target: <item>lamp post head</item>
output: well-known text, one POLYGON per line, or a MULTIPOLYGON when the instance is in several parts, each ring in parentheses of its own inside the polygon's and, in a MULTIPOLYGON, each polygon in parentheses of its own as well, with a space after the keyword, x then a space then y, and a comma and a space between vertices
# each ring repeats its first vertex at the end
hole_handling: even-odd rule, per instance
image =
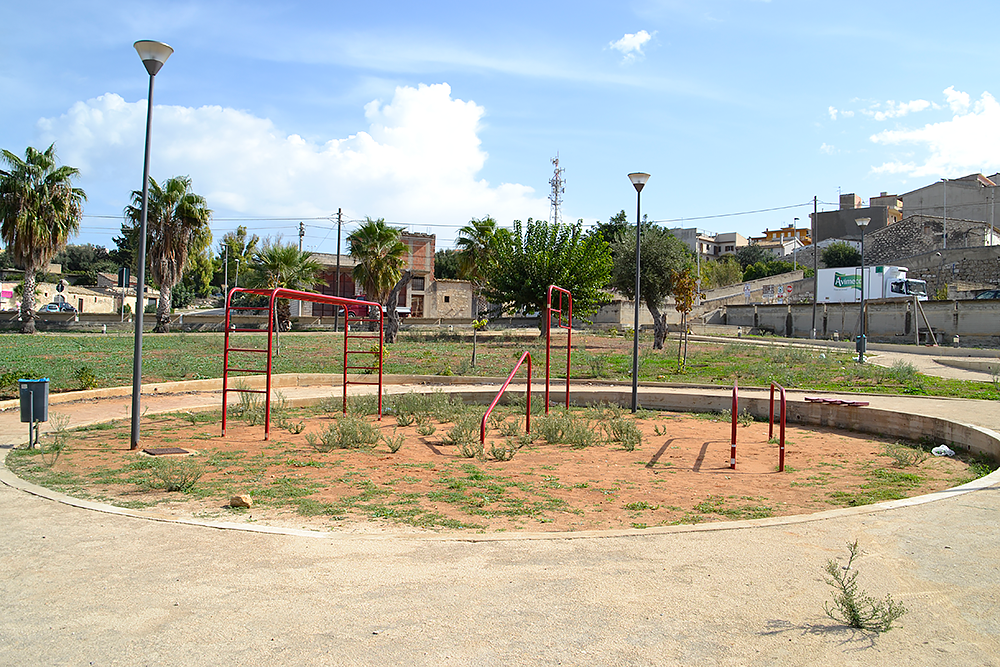
POLYGON ((161 42, 148 40, 139 40, 134 43, 134 47, 138 53, 146 69, 150 76, 155 76, 162 67, 173 52, 173 48, 166 44, 161 42))
POLYGON ((870 218, 859 218, 855 220, 855 221, 858 226, 864 231, 864 230, 870 222, 870 218))
POLYGON ((631 182, 634 186, 637 192, 641 192, 650 175, 648 173, 636 172, 628 175, 631 182))

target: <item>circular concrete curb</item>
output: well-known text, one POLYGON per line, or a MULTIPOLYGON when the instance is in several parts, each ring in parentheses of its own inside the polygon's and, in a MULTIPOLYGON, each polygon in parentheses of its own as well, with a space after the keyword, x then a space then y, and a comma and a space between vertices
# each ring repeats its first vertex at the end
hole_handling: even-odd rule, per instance
MULTIPOLYGON (((691 525, 663 526, 641 529, 626 529, 549 533, 507 533, 485 534, 388 532, 375 535, 369 534, 344 533, 175 518, 149 511, 127 509, 99 502, 77 498, 30 483, 14 475, 4 464, 10 448, 5 448, 0 459, 0 482, 17 490, 73 507, 140 519, 217 529, 269 534, 279 534, 324 539, 404 539, 461 542, 488 542, 530 540, 558 540, 589 539, 729 530, 797 524, 879 512, 919 505, 979 490, 1000 484, 1000 469, 964 485, 920 496, 858 507, 834 509, 811 514, 691 525)), ((459 382, 429 376, 410 379, 409 385, 425 386, 432 384, 447 385, 450 391, 463 392, 463 385, 473 384, 465 377, 459 382)), ((931 419, 955 426, 958 432, 969 432, 1000 444, 1000 435, 984 428, 937 418, 931 419)), ((317 378, 293 376, 282 387, 310 385, 317 378)), ((292 399, 289 404, 300 405, 317 402, 322 399, 292 399)), ((881 408, 880 412, 910 416, 881 408)), ((468 394, 477 394, 486 391, 480 387, 468 394)), ((175 394, 195 389, 186 386, 175 394)), ((482 384, 491 380, 482 378, 475 383, 482 384)), ((841 406, 825 406, 824 411, 841 406)), ((647 391, 657 388, 646 386, 647 391)), ((707 398, 702 392, 698 397, 707 398)))

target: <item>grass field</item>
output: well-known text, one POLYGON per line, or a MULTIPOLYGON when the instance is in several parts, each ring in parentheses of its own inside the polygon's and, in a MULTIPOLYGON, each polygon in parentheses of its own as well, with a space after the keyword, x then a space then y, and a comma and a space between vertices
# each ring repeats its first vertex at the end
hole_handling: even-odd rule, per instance
MULTIPOLYGON (((996 383, 946 380, 918 374, 908 363, 887 368, 873 364, 857 365, 849 353, 838 349, 816 350, 778 346, 758 346, 742 342, 689 344, 687 365, 678 369, 676 340, 670 341, 664 351, 651 350, 651 337, 640 336, 639 380, 728 385, 737 379, 741 384, 761 386, 775 381, 789 388, 944 396, 997 400, 1000 396, 996 383)), ((0 398, 16 398, 16 379, 49 377, 53 393, 92 387, 122 386, 131 384, 133 339, 131 334, 0 334, 0 398)), ((531 351, 536 375, 544 374, 545 339, 521 335, 502 335, 479 341, 476 368, 471 367, 472 344, 469 339, 446 335, 427 336, 403 331, 397 343, 388 347, 384 372, 406 374, 505 376, 525 349, 531 351)), ((223 335, 218 333, 171 333, 144 336, 143 379, 146 383, 220 377, 222 372, 223 335)), ((630 380, 632 340, 583 331, 574 333, 572 361, 573 378, 630 380)), ((274 358, 274 372, 340 373, 342 366, 343 339, 339 333, 297 333, 282 335, 280 353, 274 358)), ((559 377, 565 374, 565 338, 553 343, 553 373, 559 377)))

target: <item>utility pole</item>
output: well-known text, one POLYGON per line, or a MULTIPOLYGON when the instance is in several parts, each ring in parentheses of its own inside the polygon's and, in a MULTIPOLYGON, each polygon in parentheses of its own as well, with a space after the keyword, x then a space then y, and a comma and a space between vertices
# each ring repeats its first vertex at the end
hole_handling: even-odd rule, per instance
POLYGON ((813 297, 811 338, 816 340, 816 322, 817 306, 816 304, 818 292, 818 256, 817 233, 817 196, 814 196, 814 210, 811 222, 811 233, 812 235, 811 242, 813 253, 814 285, 814 292, 813 297))
MULTIPOLYGON (((342 209, 338 207, 337 218, 337 225, 338 229, 337 246, 336 273, 336 282, 335 293, 337 297, 341 297, 341 280, 340 276, 341 268, 340 262, 341 250, 341 237, 342 215, 342 209)), ((340 306, 336 306, 334 310, 335 311, 334 332, 338 332, 340 306)), ((345 327, 347 315, 345 309, 345 327)))
POLYGON ((299 246, 298 248, 300 252, 303 250, 303 240, 305 233, 304 227, 304 223, 300 221, 299 228, 299 246))

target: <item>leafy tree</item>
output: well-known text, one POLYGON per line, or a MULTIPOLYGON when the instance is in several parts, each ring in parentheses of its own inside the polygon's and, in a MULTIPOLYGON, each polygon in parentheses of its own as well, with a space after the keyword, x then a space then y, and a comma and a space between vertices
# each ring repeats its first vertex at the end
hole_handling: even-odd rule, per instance
POLYGON ((246 226, 238 226, 235 231, 224 234, 219 244, 216 259, 217 269, 212 283, 222 286, 228 277, 230 285, 237 284, 237 271, 240 266, 246 269, 257 250, 260 240, 256 234, 248 235, 246 226), (228 259, 228 272, 226 264, 228 259))
MULTIPOLYGON (((188 257, 186 269, 183 275, 181 286, 194 297, 203 298, 208 296, 211 291, 211 283, 215 268, 215 264, 211 255, 211 249, 207 244, 196 252, 192 249, 188 257)), ((174 303, 174 305, 180 307, 190 304, 190 299, 187 304, 174 303)))
POLYGON ((775 259, 772 256, 771 260, 759 262, 747 267, 744 272, 744 280, 749 281, 790 272, 794 270, 793 263, 775 259))
POLYGON ((591 229, 591 233, 600 233, 604 240, 612 245, 612 253, 614 253, 614 244, 622 240, 622 236, 631 230, 634 234, 634 226, 630 225, 625 211, 621 210, 620 212, 611 217, 607 223, 600 222, 594 225, 591 229))
MULTIPOLYGON (((251 287, 266 289, 284 288, 298 290, 308 289, 315 284, 323 268, 314 260, 308 251, 300 251, 295 244, 281 244, 280 239, 275 241, 266 241, 263 246, 254 253, 246 279, 246 284, 251 287)), ((277 301, 276 316, 279 330, 286 330, 290 329, 291 319, 289 299, 282 298, 277 301)))
POLYGON ((675 300, 675 310, 681 313, 682 337, 679 341, 678 358, 678 367, 686 366, 686 357, 688 337, 688 316, 694 306, 696 300, 700 295, 698 289, 697 280, 693 268, 689 266, 682 270, 675 273, 673 280, 672 294, 675 300), (683 344, 684 355, 682 362, 681 355, 681 340, 683 344))
MULTIPOLYGON (((690 252, 686 245, 665 228, 650 224, 643 226, 640 250, 640 297, 636 306, 644 302, 654 321, 654 349, 662 349, 667 330, 665 313, 660 312, 667 298, 672 294, 676 275, 690 263, 690 252)), ((635 299, 635 238, 631 235, 623 235, 614 246, 614 262, 613 285, 629 299, 635 299)))
POLYGON ((81 285, 97 285, 97 274, 102 272, 115 273, 118 268, 105 247, 90 244, 75 245, 71 244, 54 256, 52 261, 62 265, 63 273, 77 275, 82 277, 75 283, 81 285))
POLYGON ((851 267, 861 266, 861 254, 859 250, 847 242, 841 241, 837 241, 829 245, 822 250, 820 256, 822 261, 828 268, 851 267))
MULTIPOLYGON (((192 251, 196 254, 205 249, 211 242, 210 223, 212 212, 207 206, 205 199, 192 191, 190 176, 169 178, 161 187, 153 178, 149 179, 148 211, 147 215, 148 257, 150 272, 160 291, 160 296, 157 307, 157 321, 153 332, 169 332, 169 317, 171 310, 171 290, 180 282, 192 251)), ((125 209, 125 215, 134 224, 138 225, 141 221, 142 191, 133 191, 132 204, 125 209)))
POLYGON ((21 304, 22 333, 34 333, 36 273, 45 269, 53 256, 66 246, 69 237, 78 231, 86 196, 83 190, 72 186, 72 180, 79 175, 79 170, 68 166, 57 166, 54 144, 43 152, 28 146, 23 159, 7 150, 3 150, 0 160, 7 168, 0 170, 0 235, 15 264, 24 269, 24 291, 21 304))
MULTIPOLYGON (((584 315, 595 312, 603 304, 608 302, 609 296, 603 289, 611 276, 612 264, 609 244, 598 235, 582 234, 582 224, 557 224, 529 219, 525 225, 520 220, 514 221, 512 231, 499 236, 497 247, 497 260, 486 277, 484 295, 492 302, 508 308, 542 312, 545 308, 547 289, 553 284, 573 292, 574 314, 584 315)), ((543 336, 547 326, 544 317, 539 317, 543 336)))
POLYGON ((742 268, 734 256, 728 255, 716 261, 704 261, 701 265, 701 273, 702 277, 701 284, 703 288, 710 289, 736 284, 744 280, 742 268))
POLYGON ((435 253, 435 279, 457 279, 459 274, 459 254, 457 250, 449 249, 440 250, 435 253))
POLYGON ((109 252, 111 258, 117 267, 128 267, 132 275, 136 275, 138 250, 139 220, 133 221, 127 217, 121 222, 120 236, 114 237, 115 248, 109 252))
MULTIPOLYGON (((766 263, 775 259, 775 255, 768 250, 755 243, 752 243, 746 246, 742 246, 737 248, 734 254, 744 272, 748 266, 759 263, 766 263)), ((748 278, 744 277, 745 281, 748 278)))

